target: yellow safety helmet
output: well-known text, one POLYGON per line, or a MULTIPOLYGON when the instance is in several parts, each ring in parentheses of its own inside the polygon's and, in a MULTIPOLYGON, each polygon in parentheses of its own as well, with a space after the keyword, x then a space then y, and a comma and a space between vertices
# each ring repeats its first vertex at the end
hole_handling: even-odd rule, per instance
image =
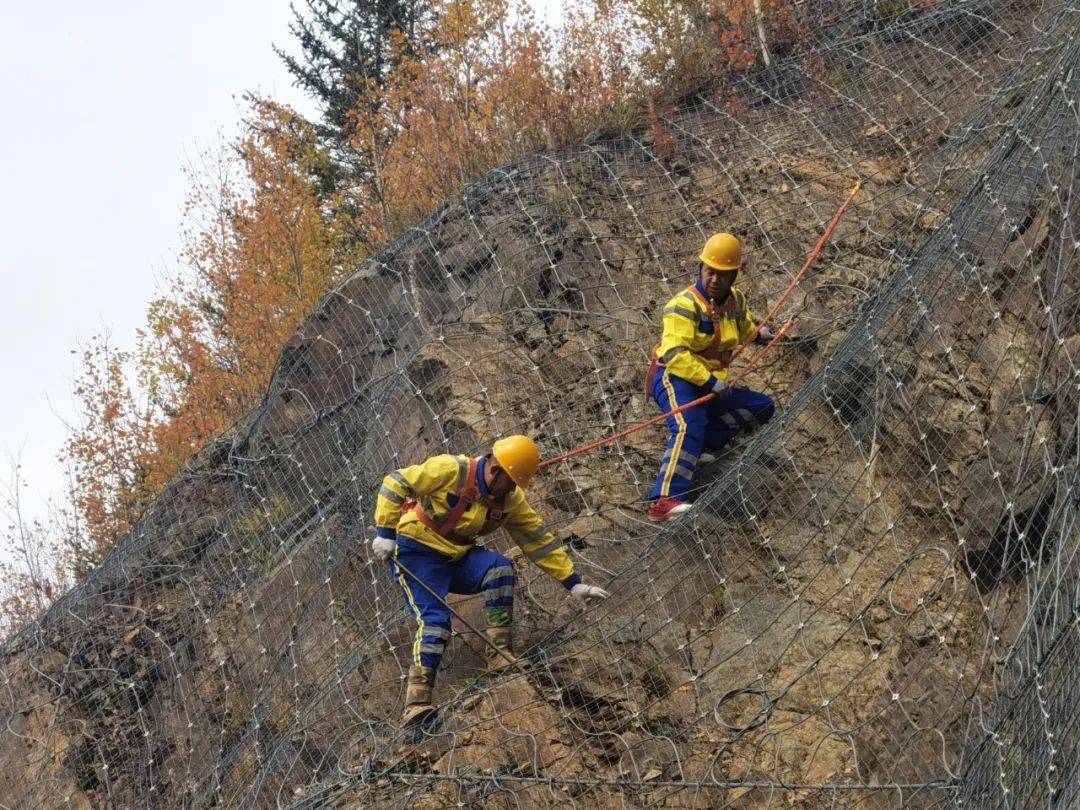
POLYGON ((737 270, 742 266, 741 243, 739 239, 730 233, 718 233, 711 237, 706 243, 700 255, 700 261, 711 268, 722 271, 737 270))
POLYGON ((493 446, 493 456, 498 463, 508 474, 515 484, 523 489, 527 488, 536 472, 540 461, 540 454, 537 445, 531 438, 521 435, 513 435, 496 441, 493 446))

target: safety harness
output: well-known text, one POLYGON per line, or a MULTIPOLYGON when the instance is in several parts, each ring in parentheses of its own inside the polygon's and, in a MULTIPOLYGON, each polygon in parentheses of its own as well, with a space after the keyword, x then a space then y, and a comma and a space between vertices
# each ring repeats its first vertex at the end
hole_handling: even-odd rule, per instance
MULTIPOLYGON (((730 316, 739 321, 745 317, 745 309, 738 306, 734 291, 730 292, 727 300, 720 308, 702 295, 695 284, 688 287, 686 291, 692 294, 713 323, 713 338, 709 345, 694 353, 706 359, 720 361, 722 368, 728 368, 732 359, 732 351, 719 349, 723 341, 719 324, 723 317, 730 316)), ((658 343, 652 349, 650 366, 646 376, 645 393, 650 396, 655 378, 662 366, 661 360, 658 355, 660 344, 658 343)))
MULTIPOLYGON (((474 536, 464 536, 454 531, 468 507, 474 503, 479 503, 485 506, 488 511, 484 524, 477 536, 489 533, 500 526, 504 517, 504 499, 481 495, 477 481, 478 459, 470 458, 467 465, 462 465, 463 475, 459 476, 459 485, 452 494, 457 499, 443 520, 437 522, 415 498, 407 498, 402 507, 403 514, 411 510, 424 526, 447 541, 456 545, 472 545, 474 536)), ((429 500, 427 509, 433 509, 429 500)))

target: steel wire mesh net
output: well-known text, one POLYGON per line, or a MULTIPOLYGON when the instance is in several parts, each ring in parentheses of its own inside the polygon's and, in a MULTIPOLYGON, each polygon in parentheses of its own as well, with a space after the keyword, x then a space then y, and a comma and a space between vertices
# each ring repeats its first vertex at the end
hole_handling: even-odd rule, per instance
MULTIPOLYGON (((205 451, 156 499, 133 531, 88 579, 4 647, 1 800, 6 806, 550 806, 1073 806, 1080 798, 1075 720, 1080 699, 1077 532, 1080 401, 1077 4, 944 0, 940 3, 803 3, 797 10, 818 22, 814 47, 676 104, 653 127, 523 159, 486 175, 362 267, 326 298, 285 348, 263 405, 205 451), (404 745, 398 724, 413 630, 398 588, 371 553, 373 499, 384 474, 437 453, 481 454, 495 436, 526 432, 552 457, 656 415, 641 387, 662 304, 689 281, 702 240, 719 229, 742 234, 751 260, 740 281, 759 315, 779 299, 856 178, 864 185, 821 256, 776 316, 794 336, 766 352, 744 382, 776 398, 777 416, 694 477, 694 510, 658 528, 643 518, 666 434, 660 425, 543 471, 528 498, 570 550, 581 576, 612 591, 610 600, 585 610, 520 554, 514 619, 517 650, 529 668, 485 675, 482 641, 458 621, 435 687, 441 722, 418 745, 404 745)), ((452 606, 472 626, 482 625, 482 597, 453 597, 452 606)), ((497 533, 486 542, 513 556, 509 539, 497 533)))

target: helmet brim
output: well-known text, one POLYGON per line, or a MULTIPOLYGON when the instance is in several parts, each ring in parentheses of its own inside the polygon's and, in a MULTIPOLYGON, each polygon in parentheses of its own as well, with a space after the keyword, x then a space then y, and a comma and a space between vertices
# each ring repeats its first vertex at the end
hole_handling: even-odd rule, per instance
POLYGON ((707 260, 703 257, 701 257, 701 262, 705 265, 715 270, 723 271, 740 270, 743 264, 721 264, 712 262, 707 260))

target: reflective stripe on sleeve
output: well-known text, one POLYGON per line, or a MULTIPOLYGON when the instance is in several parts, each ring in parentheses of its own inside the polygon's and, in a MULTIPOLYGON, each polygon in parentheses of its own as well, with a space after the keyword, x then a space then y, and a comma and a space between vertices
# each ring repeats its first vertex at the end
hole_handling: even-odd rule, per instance
POLYGON ((672 314, 676 314, 691 320, 695 321, 699 320, 699 315, 696 309, 692 309, 687 307, 676 305, 664 307, 663 314, 665 317, 672 314))
POLYGON ((563 547, 562 541, 554 540, 540 548, 530 551, 526 551, 525 554, 528 559, 534 562, 541 560, 563 547))
POLYGON ((403 504, 405 500, 405 497, 397 493, 384 484, 380 487, 379 496, 397 505, 403 504))
POLYGON ((464 489, 467 482, 469 470, 470 462, 469 458, 458 458, 458 479, 456 487, 456 492, 459 493, 464 489))
POLYGON ((520 541, 523 542, 533 542, 541 540, 550 532, 544 527, 542 526, 535 529, 519 533, 520 541))

